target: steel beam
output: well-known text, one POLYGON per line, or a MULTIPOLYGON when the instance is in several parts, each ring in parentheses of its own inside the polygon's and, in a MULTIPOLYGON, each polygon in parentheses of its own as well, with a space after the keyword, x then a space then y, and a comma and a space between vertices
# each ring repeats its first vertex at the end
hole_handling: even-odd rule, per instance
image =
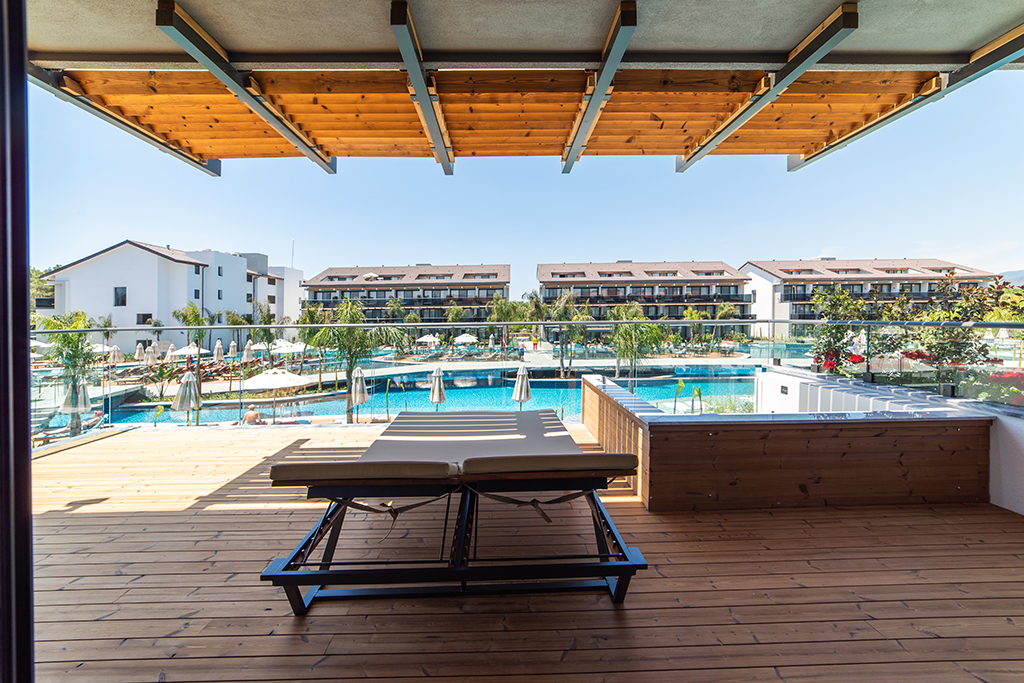
POLYGON ((588 140, 605 105, 610 97, 612 82, 624 55, 628 44, 637 26, 637 2, 621 2, 602 55, 602 62, 598 70, 593 88, 588 87, 588 93, 584 95, 581 111, 576 120, 562 156, 563 163, 562 172, 568 174, 585 149, 588 140))
POLYGON ((688 156, 678 155, 676 165, 676 172, 684 172, 727 139, 758 113, 774 101, 797 79, 821 60, 858 27, 857 4, 847 3, 839 7, 789 54, 787 64, 774 75, 769 74, 746 102, 741 105, 709 135, 702 140, 688 156))
POLYGON ((114 111, 102 104, 91 99, 79 88, 74 88, 71 81, 60 72, 46 70, 30 63, 27 69, 27 76, 29 81, 64 101, 70 103, 170 155, 214 177, 219 177, 221 173, 221 161, 217 159, 202 159, 175 146, 167 139, 159 134, 149 130, 114 111))
POLYGON ((255 82, 246 74, 238 71, 229 63, 226 51, 174 2, 160 0, 156 14, 156 25, 207 70, 225 85, 231 93, 302 153, 330 174, 336 173, 336 160, 325 153, 277 108, 263 96, 255 82))
POLYGON ((911 113, 928 104, 938 101, 950 93, 1024 56, 1024 26, 1023 24, 971 54, 972 61, 963 67, 949 74, 943 74, 927 83, 914 97, 850 133, 827 143, 820 149, 805 155, 789 155, 787 162, 788 171, 795 171, 826 156, 911 113))
POLYGON ((415 105, 436 160, 441 164, 445 174, 453 175, 454 155, 447 134, 436 91, 428 84, 422 63, 422 55, 407 2, 403 1, 396 1, 391 4, 390 24, 408 75, 411 98, 415 105))

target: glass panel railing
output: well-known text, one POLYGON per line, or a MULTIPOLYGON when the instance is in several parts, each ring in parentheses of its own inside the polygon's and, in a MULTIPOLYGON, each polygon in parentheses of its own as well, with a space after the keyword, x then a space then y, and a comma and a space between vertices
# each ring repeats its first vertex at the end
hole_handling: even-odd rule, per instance
POLYGON ((37 329, 32 349, 32 420, 40 440, 77 434, 107 424, 147 424, 226 423, 242 421, 252 405, 264 421, 341 422, 388 420, 402 410, 517 410, 516 374, 524 366, 531 382, 531 400, 523 404, 526 409, 550 407, 569 420, 580 419, 580 378, 585 374, 602 374, 666 413, 748 412, 755 374, 769 366, 790 367, 1008 405, 1024 404, 1024 325, 855 321, 652 319, 638 314, 626 320, 547 320, 542 323, 452 323, 436 321, 402 323, 239 326, 107 329, 37 329), (187 372, 192 372, 204 400, 197 416, 174 404, 187 372), (446 395, 443 403, 431 401, 432 374, 439 368, 446 395), (360 370, 367 388, 365 402, 346 389, 360 370), (279 375, 276 383, 266 374, 272 369, 279 375))

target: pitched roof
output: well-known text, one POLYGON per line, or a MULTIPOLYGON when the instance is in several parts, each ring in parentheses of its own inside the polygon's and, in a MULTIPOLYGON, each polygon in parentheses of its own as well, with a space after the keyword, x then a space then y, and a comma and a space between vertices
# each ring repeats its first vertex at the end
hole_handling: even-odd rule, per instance
POLYGON ((490 284, 505 285, 510 281, 510 264, 442 265, 419 264, 414 266, 395 266, 349 267, 330 268, 303 282, 302 287, 362 288, 368 286, 420 286, 432 284, 448 286, 455 284, 482 286, 490 284), (494 278, 475 278, 471 275, 494 274, 494 278), (430 280, 430 276, 451 276, 442 280, 430 280), (390 277, 397 278, 393 280, 381 279, 390 277), (366 275, 375 276, 368 279, 366 275))
POLYGON ((749 261, 742 266, 752 265, 784 281, 856 281, 879 280, 935 280, 945 276, 948 269, 954 269, 956 279, 995 279, 997 274, 938 259, 922 258, 918 259, 824 259, 777 261, 749 261))
POLYGON ((612 263, 580 263, 538 264, 537 273, 538 280, 542 283, 570 284, 598 282, 603 284, 618 283, 628 283, 717 282, 746 282, 750 278, 731 266, 721 261, 662 262, 641 262, 620 261, 612 263), (572 274, 572 277, 559 277, 559 274, 572 274), (614 277, 609 274, 618 273, 614 277))
POLYGON ((46 278, 121 247, 127 245, 143 250, 172 261, 189 265, 208 266, 205 263, 190 257, 183 251, 166 247, 161 247, 132 240, 126 240, 65 265, 59 267, 44 274, 46 278))

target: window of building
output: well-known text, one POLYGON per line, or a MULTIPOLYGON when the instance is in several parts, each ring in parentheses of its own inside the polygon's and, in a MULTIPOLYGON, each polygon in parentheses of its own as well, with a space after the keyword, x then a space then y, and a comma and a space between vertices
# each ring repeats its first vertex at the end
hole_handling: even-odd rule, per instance
POLYGON ((222 266, 218 266, 218 276, 223 276, 223 268, 222 266))
POLYGON ((473 274, 467 274, 464 279, 497 279, 497 273, 475 273, 473 274))
POLYGON ((114 301, 113 305, 116 307, 121 307, 126 306, 126 287, 114 287, 114 301))
POLYGON ((388 275, 380 276, 376 279, 386 281, 394 281, 403 279, 406 276, 403 274, 394 274, 388 275))
POLYGON ((887 294, 891 293, 892 289, 891 283, 877 283, 872 285, 872 289, 882 294, 887 294))
POLYGON ((653 287, 645 286, 639 287, 632 287, 631 293, 636 296, 642 296, 646 297, 653 296, 653 287))
POLYGON ((711 291, 711 286, 687 286, 687 295, 710 295, 711 291))
POLYGON ((723 276, 725 272, 721 271, 702 271, 698 272, 695 272, 695 275, 699 277, 704 277, 723 276))
POLYGON ((446 291, 442 289, 428 289, 424 291, 424 298, 444 298, 446 294, 446 291))
POLYGON ((198 289, 194 289, 194 299, 196 300, 200 299, 200 290, 198 289))
POLYGON ((247 293, 246 296, 246 303, 252 303, 253 301, 253 296, 251 293, 247 293))
POLYGON ((152 313, 138 313, 136 317, 137 318, 136 323, 138 325, 146 325, 153 317, 152 313))
POLYGON ((354 279, 353 276, 329 276, 325 278, 328 281, 351 281, 354 279))
POLYGON ((480 288, 479 291, 479 297, 491 298, 497 295, 503 294, 503 289, 497 288, 480 288))
POLYGON ((396 294, 397 297, 405 299, 411 299, 415 297, 415 290, 399 290, 396 294))
POLYGON ((930 271, 940 274, 946 274, 955 272, 955 268, 931 268, 930 271))
POLYGON ((202 272, 200 270, 201 266, 197 265, 195 265, 194 268, 194 274, 198 275, 202 272))
POLYGON ((833 273, 846 275, 847 274, 860 274, 865 272, 858 268, 852 268, 844 269, 838 268, 840 269, 830 269, 833 273))
POLYGON ((247 283, 252 283, 253 281, 253 275, 251 274, 247 274, 247 283))
POLYGON ((909 270, 904 268, 900 269, 893 268, 895 269, 882 269, 887 274, 906 274, 909 270))
POLYGON ((553 278, 580 278, 585 276, 585 274, 581 272, 564 272, 562 273, 553 273, 553 278))
POLYGON ((863 293, 863 284, 843 284, 840 288, 852 294, 859 294, 863 293))
POLYGON ((901 292, 907 292, 914 293, 921 292, 921 283, 905 283, 901 285, 901 292))
POLYGON ((814 274, 814 271, 810 269, 784 269, 781 271, 789 275, 810 275, 814 274))
POLYGON ((452 274, 436 274, 428 275, 422 274, 417 276, 417 280, 448 280, 452 279, 452 274))
POLYGON ((602 272, 598 274, 601 277, 628 277, 632 276, 632 272, 602 272))
POLYGON ((276 286, 276 279, 272 278, 268 278, 267 282, 268 286, 276 286))
POLYGON ((452 289, 451 292, 451 296, 455 298, 469 298, 472 294, 472 290, 468 289, 452 289))
POLYGON ((718 285, 718 293, 725 295, 736 295, 739 293, 739 289, 738 285, 718 285))
POLYGON ((675 271, 650 271, 646 274, 651 277, 675 277, 679 274, 675 271))
POLYGON ((369 299, 384 299, 388 298, 388 290, 370 290, 367 294, 369 299))
POLYGON ((268 303, 272 304, 276 304, 276 296, 274 295, 268 295, 267 299, 268 303))
POLYGON ((217 296, 218 300, 222 300, 223 298, 223 291, 221 290, 217 290, 217 296))

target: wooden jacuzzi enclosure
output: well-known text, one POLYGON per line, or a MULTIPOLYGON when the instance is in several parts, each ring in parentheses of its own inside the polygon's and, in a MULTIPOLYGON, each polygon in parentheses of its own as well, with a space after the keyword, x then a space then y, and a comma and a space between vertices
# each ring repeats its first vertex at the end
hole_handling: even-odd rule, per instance
POLYGON ((582 382, 582 421, 605 450, 636 453, 641 463, 634 489, 651 512, 752 508, 989 502, 989 437, 992 418, 967 414, 909 413, 882 418, 817 415, 735 415, 671 416, 655 411, 614 384, 589 375, 582 382))

